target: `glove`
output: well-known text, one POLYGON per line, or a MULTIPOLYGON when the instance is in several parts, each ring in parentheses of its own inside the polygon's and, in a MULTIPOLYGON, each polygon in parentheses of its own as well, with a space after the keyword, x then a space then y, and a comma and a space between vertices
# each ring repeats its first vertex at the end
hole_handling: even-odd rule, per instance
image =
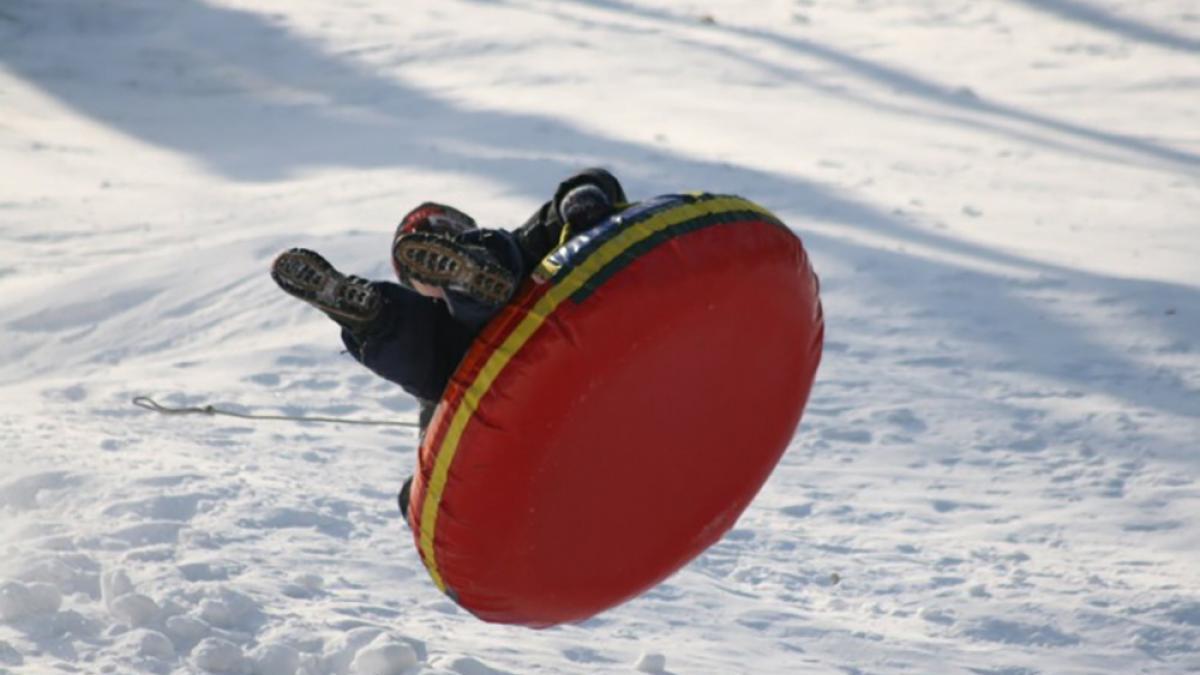
POLYGON ((586 183, 571 189, 563 195, 558 204, 558 212, 562 221, 573 235, 590 229, 614 213, 614 206, 601 188, 594 184, 586 183))

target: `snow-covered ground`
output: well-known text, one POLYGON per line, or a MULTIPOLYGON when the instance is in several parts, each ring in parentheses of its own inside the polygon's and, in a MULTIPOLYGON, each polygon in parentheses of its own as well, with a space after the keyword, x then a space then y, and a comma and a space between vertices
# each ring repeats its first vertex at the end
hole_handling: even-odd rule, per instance
POLYGON ((642 670, 681 673, 1175 673, 1200 671, 1200 18, 1195 0, 636 1, 3 0, 0 20, 0 672, 460 673, 582 673, 642 670), (169 404, 220 403, 243 411, 410 419, 415 402, 350 361, 327 320, 277 291, 265 272, 273 253, 292 244, 317 248, 346 270, 387 278, 387 242, 397 217, 424 198, 453 202, 492 226, 516 226, 568 172, 591 163, 613 167, 635 197, 695 188, 742 194, 776 211, 804 237, 822 278, 829 342, 806 418, 781 465, 733 532, 688 567, 644 596, 582 624, 538 631, 480 623, 435 591, 395 510, 394 493, 414 462, 414 436, 404 429, 157 416, 128 404, 139 393, 169 404))

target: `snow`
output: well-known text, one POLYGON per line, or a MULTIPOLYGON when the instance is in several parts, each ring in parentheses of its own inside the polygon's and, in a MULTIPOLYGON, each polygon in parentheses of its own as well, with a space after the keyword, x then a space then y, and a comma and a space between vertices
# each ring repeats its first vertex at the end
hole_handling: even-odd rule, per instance
POLYGON ((0 585, 0 621, 10 622, 27 617, 55 613, 60 608, 62 600, 59 588, 50 584, 42 583, 24 584, 18 581, 7 581, 0 585))
POLYGON ((218 638, 204 638, 193 651, 192 658, 193 663, 200 671, 214 673, 242 673, 246 668, 246 660, 239 646, 226 640, 218 638))
POLYGON ((665 671, 666 663, 664 655, 656 653, 646 653, 640 656, 635 666, 636 671, 648 673, 661 673, 665 671))
POLYGON ((400 675, 405 671, 418 665, 418 661, 415 651, 407 644, 400 642, 393 642, 386 639, 382 642, 378 638, 366 647, 357 651, 351 664, 351 671, 357 674, 366 675, 400 675))
POLYGON ((351 674, 679 672, 684 673, 1176 673, 1200 670, 1200 461, 1200 14, 1191 0, 842 1, 452 0, 417 2, 8 0, 0 15, 0 672, 351 674), (684 570, 639 598, 581 624, 536 631, 480 623, 434 589, 395 510, 395 492, 414 464, 414 437, 408 429, 158 416, 129 404, 145 394, 167 405, 219 405, 246 412, 413 419, 416 402, 345 357, 329 322, 277 291, 265 272, 273 254, 294 244, 316 248, 345 270, 386 279, 389 231, 406 209, 428 198, 457 204, 491 226, 517 226, 571 170, 596 163, 614 168, 634 198, 694 188, 741 194, 775 211, 803 237, 821 276, 828 329, 826 355, 803 424, 778 469, 733 531, 684 570))

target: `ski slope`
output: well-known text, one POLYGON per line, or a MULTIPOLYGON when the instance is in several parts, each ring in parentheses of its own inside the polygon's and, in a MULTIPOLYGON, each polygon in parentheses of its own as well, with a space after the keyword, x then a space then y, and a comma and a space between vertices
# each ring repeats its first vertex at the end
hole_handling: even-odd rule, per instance
POLYGON ((413 2, 282 0, 4 0, 0 19, 0 672, 484 675, 502 673, 960 673, 982 675, 1200 672, 1200 8, 1191 0, 850 1, 448 0, 413 2), (415 461, 414 436, 408 429, 160 416, 129 405, 143 393, 169 405, 219 404, 243 412, 413 419, 416 402, 343 355, 333 324, 277 290, 265 272, 275 252, 296 245, 317 249, 346 271, 387 279, 390 230, 408 208, 428 198, 453 203, 491 227, 516 227, 569 172, 590 164, 613 168, 633 198, 693 189, 741 194, 775 211, 803 237, 821 277, 827 324, 826 354, 803 424, 778 469, 734 530, 692 564, 646 595, 584 623, 541 631, 482 624, 435 591, 395 510, 395 492, 415 461))

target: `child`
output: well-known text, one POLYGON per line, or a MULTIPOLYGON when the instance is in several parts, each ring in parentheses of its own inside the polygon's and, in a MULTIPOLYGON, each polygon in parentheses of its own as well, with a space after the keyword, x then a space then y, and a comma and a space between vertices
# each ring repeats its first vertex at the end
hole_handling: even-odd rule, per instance
MULTIPOLYGON (((605 169, 594 168, 578 173, 560 184, 554 195, 516 231, 479 229, 472 218, 452 207, 428 201, 409 212, 397 227, 392 246, 392 262, 399 284, 344 275, 313 250, 294 248, 280 254, 272 263, 271 276, 284 291, 320 309, 341 327, 342 340, 351 355, 370 370, 399 386, 417 399, 420 407, 419 422, 422 437, 450 377, 477 334, 493 315, 510 300, 523 279, 554 249, 572 235, 592 227, 628 205, 619 181, 605 169)), ((401 510, 406 511, 410 478, 401 493, 401 510)))

